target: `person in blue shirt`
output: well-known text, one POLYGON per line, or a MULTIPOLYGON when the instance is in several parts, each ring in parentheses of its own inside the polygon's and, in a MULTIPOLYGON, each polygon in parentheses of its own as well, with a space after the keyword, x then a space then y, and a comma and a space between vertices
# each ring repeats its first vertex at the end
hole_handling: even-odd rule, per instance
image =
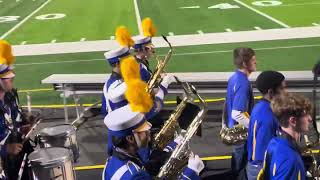
POLYGON ((297 143, 300 139, 301 135, 308 132, 310 125, 312 122, 311 114, 312 112, 312 106, 310 101, 306 98, 302 96, 295 94, 285 94, 273 99, 271 103, 271 107, 281 127, 281 130, 278 136, 273 138, 268 145, 265 155, 263 168, 261 170, 258 176, 258 179, 283 180, 306 180, 306 173, 303 161, 302 162, 301 153, 299 147, 297 143))
POLYGON ((247 149, 248 151, 248 163, 246 168, 247 176, 248 180, 256 180, 258 174, 261 169, 263 164, 264 156, 267 146, 272 138, 276 136, 279 129, 278 121, 272 111, 270 104, 271 100, 277 96, 286 92, 285 87, 285 79, 284 75, 279 72, 273 71, 263 71, 257 78, 255 83, 257 88, 263 96, 263 97, 254 107, 251 114, 250 119, 248 131, 247 149))
MULTIPOLYGON (((102 180, 136 180, 140 179, 147 180, 151 180, 152 176, 147 169, 150 151, 148 151, 148 145, 151 139, 150 132, 151 125, 145 118, 143 113, 132 111, 129 104, 110 113, 105 117, 104 121, 110 132, 113 136, 112 140, 114 145, 114 152, 111 157, 108 158, 102 175, 102 180)), ((181 175, 179 179, 192 180, 200 179, 198 174, 204 169, 204 165, 201 159, 196 155, 189 158, 188 164, 181 175)), ((169 151, 175 148, 176 144, 166 149, 169 151)))
MULTIPOLYGON (((227 127, 231 128, 238 124, 248 127, 249 123, 249 115, 252 109, 254 101, 253 98, 253 94, 250 82, 248 78, 250 74, 256 70, 256 58, 254 50, 250 48, 238 48, 233 51, 234 57, 234 63, 237 69, 235 73, 229 78, 227 88, 226 103, 227 127)), ((240 179, 245 175, 244 171, 246 164, 247 160, 246 143, 241 143, 243 144, 234 145, 232 155, 231 165, 233 177, 235 180, 238 176, 240 179), (239 172, 241 174, 239 177, 239 172)))

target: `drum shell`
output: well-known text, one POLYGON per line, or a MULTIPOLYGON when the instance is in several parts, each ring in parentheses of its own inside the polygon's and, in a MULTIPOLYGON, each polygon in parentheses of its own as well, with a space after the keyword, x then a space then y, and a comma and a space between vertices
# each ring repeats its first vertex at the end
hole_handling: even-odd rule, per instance
POLYGON ((71 125, 67 124, 60 124, 62 125, 58 125, 42 129, 38 135, 38 142, 41 148, 54 147, 63 147, 71 150, 73 154, 73 158, 75 162, 76 162, 80 155, 79 150, 78 144, 77 143, 76 132, 75 128, 71 125), (54 133, 47 133, 49 132, 56 132, 54 133))
POLYGON ((69 149, 57 147, 53 147, 51 148, 42 148, 35 151, 28 156, 30 163, 29 161, 30 171, 30 179, 35 180, 74 180, 76 179, 74 170, 73 169, 73 160, 72 153, 69 149))

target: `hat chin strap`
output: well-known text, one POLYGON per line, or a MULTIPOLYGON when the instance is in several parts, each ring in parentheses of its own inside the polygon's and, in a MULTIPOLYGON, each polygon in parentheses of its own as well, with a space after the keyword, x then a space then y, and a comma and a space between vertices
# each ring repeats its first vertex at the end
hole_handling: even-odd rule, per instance
POLYGON ((134 137, 137 145, 139 149, 140 147, 141 149, 142 145, 141 141, 137 133, 135 132, 133 132, 134 137))
POLYGON ((1 78, 0 79, 0 90, 4 91, 5 93, 6 91, 6 89, 1 78))

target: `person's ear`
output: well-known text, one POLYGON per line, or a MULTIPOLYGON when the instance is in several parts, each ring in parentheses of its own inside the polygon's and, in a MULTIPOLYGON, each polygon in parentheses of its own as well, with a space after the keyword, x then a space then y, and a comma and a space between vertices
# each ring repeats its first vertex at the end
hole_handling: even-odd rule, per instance
POLYGON ((289 121, 289 126, 296 128, 297 126, 297 118, 292 116, 290 117, 288 123, 289 121))
POLYGON ((135 143, 135 139, 134 136, 130 135, 131 136, 126 136, 126 140, 131 144, 135 143))

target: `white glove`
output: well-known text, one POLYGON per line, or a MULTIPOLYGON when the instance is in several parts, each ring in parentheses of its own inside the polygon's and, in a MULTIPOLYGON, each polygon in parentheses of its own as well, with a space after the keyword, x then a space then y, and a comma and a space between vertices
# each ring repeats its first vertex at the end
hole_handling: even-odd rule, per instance
POLYGON ((179 145, 181 144, 183 139, 182 135, 178 135, 174 140, 175 144, 176 142, 178 146, 179 145))
POLYGON ((173 75, 165 74, 162 80, 161 85, 167 89, 169 85, 173 82, 175 82, 175 79, 173 75))
POLYGON ((204 168, 205 167, 203 162, 198 155, 192 155, 189 157, 188 164, 188 168, 192 169, 194 171, 199 175, 199 174, 204 168))

